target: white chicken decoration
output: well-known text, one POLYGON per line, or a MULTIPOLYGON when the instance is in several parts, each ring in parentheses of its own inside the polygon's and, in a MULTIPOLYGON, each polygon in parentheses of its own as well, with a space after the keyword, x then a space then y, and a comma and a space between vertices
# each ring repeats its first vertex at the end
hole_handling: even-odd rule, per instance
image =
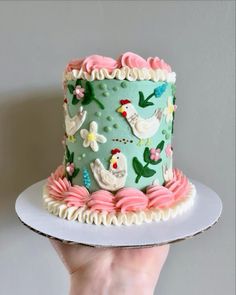
POLYGON ((141 117, 138 113, 130 100, 126 99, 120 101, 121 105, 117 110, 117 112, 120 112, 123 117, 127 120, 132 129, 133 133, 136 137, 140 139, 139 144, 139 145, 143 144, 145 139, 146 139, 146 145, 150 144, 150 138, 155 135, 159 128, 161 119, 163 113, 161 109, 157 109, 151 117, 146 119, 141 117))
POLYGON ((83 110, 83 107, 80 107, 79 111, 75 116, 71 117, 70 116, 68 109, 67 103, 64 103, 63 106, 64 109, 65 123, 66 134, 71 137, 75 136, 74 135, 80 128, 86 119, 87 111, 83 110))
POLYGON ((120 150, 116 148, 111 151, 112 157, 111 156, 109 170, 106 170, 103 165, 99 159, 97 159, 92 163, 90 165, 92 171, 95 179, 100 187, 106 190, 113 191, 115 191, 125 186, 125 184, 127 176, 127 161, 125 156, 120 150))

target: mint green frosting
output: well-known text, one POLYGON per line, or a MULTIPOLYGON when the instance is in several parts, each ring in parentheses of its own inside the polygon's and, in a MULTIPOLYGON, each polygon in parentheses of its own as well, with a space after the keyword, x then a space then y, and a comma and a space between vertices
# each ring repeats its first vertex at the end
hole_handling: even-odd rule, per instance
MULTIPOLYGON (((171 143, 171 126, 172 122, 167 123, 165 115, 162 113, 161 123, 157 133, 151 139, 151 144, 147 147, 154 148, 164 139, 164 147, 161 153, 161 157, 162 161, 157 165, 149 165, 149 168, 153 169, 157 172, 151 177, 141 177, 137 184, 135 180, 137 176, 133 166, 133 158, 136 157, 144 166, 145 164, 143 156, 146 145, 138 145, 140 139, 135 137, 128 122, 117 110, 121 105, 119 100, 129 99, 132 103, 139 115, 144 118, 148 118, 152 116, 155 110, 159 108, 163 110, 167 107, 168 97, 171 96, 171 102, 173 102, 173 95, 172 91, 175 89, 171 83, 166 83, 166 89, 160 97, 153 96, 149 101, 154 104, 144 108, 139 106, 139 91, 142 91, 145 98, 151 95, 157 87, 162 85, 165 82, 141 81, 132 81, 107 80, 99 81, 95 80, 90 82, 93 87, 96 99, 103 103, 105 108, 101 109, 97 103, 93 100, 88 104, 83 106, 87 113, 86 120, 74 136, 76 139, 74 143, 67 139, 66 144, 70 152, 74 152, 74 164, 76 168, 80 168, 80 172, 73 180, 73 184, 84 185, 83 174, 83 169, 87 169, 89 173, 91 182, 90 191, 100 190, 100 188, 96 181, 90 168, 90 163, 99 158, 107 170, 109 167, 112 149, 118 148, 127 157, 128 174, 125 185, 127 187, 134 187, 139 189, 143 189, 157 179, 161 185, 164 182, 162 166, 172 167, 171 158, 166 157, 165 149, 167 145, 171 143), (80 135, 80 130, 83 129, 89 130, 89 126, 92 121, 98 122, 98 133, 106 137, 107 143, 98 143, 99 149, 96 153, 89 147, 83 147, 83 140, 80 135), (104 90, 109 92, 109 96, 104 96, 104 90)), ((75 105, 72 104, 73 94, 67 89, 66 94, 70 116, 76 115, 79 110, 82 101, 75 105)), ((75 81, 67 81, 68 84, 75 85, 75 81)), ((82 80, 81 83, 84 88, 86 81, 82 80)))

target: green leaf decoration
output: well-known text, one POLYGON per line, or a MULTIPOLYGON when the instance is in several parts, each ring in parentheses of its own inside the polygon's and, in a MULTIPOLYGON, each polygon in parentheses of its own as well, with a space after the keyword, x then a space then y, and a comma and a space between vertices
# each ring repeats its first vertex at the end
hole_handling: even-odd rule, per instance
POLYGON ((148 177, 152 177, 156 172, 155 170, 151 169, 146 166, 145 166, 142 171, 142 176, 146 178, 148 177))
POLYGON ((69 162, 70 154, 70 152, 67 145, 66 148, 66 162, 69 162))
POLYGON ((75 168, 75 169, 72 175, 72 178, 75 178, 78 174, 80 170, 79 168, 75 168))
POLYGON ((145 102, 145 106, 143 107, 147 107, 153 105, 155 104, 152 102, 145 102))
POLYGON ((68 157, 68 162, 71 163, 73 163, 74 157, 74 153, 73 151, 70 155, 69 159, 68 157))
POLYGON ((146 100, 142 91, 139 91, 139 106, 143 108, 153 105, 155 104, 153 103, 149 101, 148 101, 153 95, 152 93, 146 100))
POLYGON ((95 96, 94 94, 94 90, 92 84, 88 81, 86 81, 85 88, 85 92, 84 97, 82 103, 84 105, 89 105, 87 104, 91 103, 95 96))
POLYGON ((150 149, 147 147, 146 147, 143 154, 144 161, 147 163, 150 163, 150 159, 151 161, 150 156, 150 149))
POLYGON ((75 95, 74 95, 72 100, 72 104, 75 105, 79 103, 79 100, 77 99, 75 95))
POLYGON ((82 83, 80 79, 77 79, 76 82, 75 86, 76 85, 77 86, 81 86, 82 88, 82 83))
POLYGON ((73 85, 69 84, 68 83, 68 88, 70 93, 73 94, 73 93, 75 89, 75 87, 73 85))
MULTIPOLYGON (((175 112, 173 112, 173 116, 172 125, 171 133, 173 134, 174 130, 174 122, 175 116, 175 112)), ((173 99, 173 105, 175 105, 176 100, 176 96, 174 96, 173 99)))
POLYGON ((160 151, 162 151, 164 146, 164 140, 163 140, 157 145, 156 149, 160 149, 160 151))
POLYGON ((150 162, 148 162, 152 165, 156 165, 158 164, 163 160, 161 158, 156 161, 150 159, 150 162))
POLYGON ((144 102, 145 100, 143 92, 139 91, 139 105, 140 107, 144 107, 144 102))
POLYGON ((134 157, 133 160, 133 167, 137 175, 140 175, 143 169, 143 165, 141 164, 137 158, 138 157, 134 157))

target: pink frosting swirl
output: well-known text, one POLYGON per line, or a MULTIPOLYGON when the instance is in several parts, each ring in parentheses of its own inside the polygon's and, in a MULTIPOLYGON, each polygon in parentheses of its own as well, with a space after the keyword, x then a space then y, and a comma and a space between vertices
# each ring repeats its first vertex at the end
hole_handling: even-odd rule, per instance
POLYGON ((50 173, 52 174, 48 177, 47 182, 48 184, 53 183, 54 180, 58 180, 59 178, 63 178, 65 175, 65 169, 64 165, 59 165, 61 166, 58 166, 56 170, 54 171, 56 172, 50 173))
POLYGON ((168 72, 172 72, 172 70, 170 66, 171 65, 169 65, 162 59, 157 58, 159 57, 149 57, 147 60, 147 62, 151 68, 155 70, 158 69, 166 70, 168 72))
POLYGON ((148 202, 147 196, 141 191, 137 189, 133 188, 123 188, 117 192, 115 196, 116 200, 116 206, 117 210, 122 212, 122 213, 126 212, 130 212, 139 211, 146 209, 148 202))
POLYGON ((83 186, 73 185, 75 186, 71 186, 68 191, 64 193, 65 198, 64 199, 64 200, 67 204, 68 207, 73 206, 80 207, 84 206, 87 202, 89 198, 89 194, 88 190, 84 187, 83 186))
POLYGON ((173 71, 170 66, 164 60, 157 57, 149 57, 146 61, 143 57, 131 52, 127 52, 123 54, 116 60, 112 58, 98 55, 92 55, 85 58, 80 59, 76 59, 69 62, 66 68, 66 72, 70 72, 74 69, 78 70, 82 69, 86 72, 90 74, 95 69, 103 69, 101 68, 107 69, 109 73, 116 69, 122 68, 123 67, 136 68, 140 69, 145 68, 150 69, 150 68, 154 70, 159 69, 169 72, 173 71))
POLYGON ((109 57, 106 57, 98 55, 91 55, 83 60, 81 67, 82 69, 88 73, 90 73, 95 69, 100 69, 104 68, 108 70, 108 72, 112 72, 113 70, 117 68, 117 61, 109 57))
POLYGON ((58 180, 54 179, 53 179, 47 184, 48 190, 50 195, 57 200, 63 200, 65 196, 65 194, 70 188, 71 187, 71 183, 65 178, 58 178, 58 180))
POLYGON ((87 205, 91 210, 96 211, 102 211, 111 212, 115 211, 115 200, 114 196, 111 192, 104 190, 99 190, 91 194, 90 200, 88 201, 87 205))
POLYGON ((118 62, 119 67, 124 67, 126 66, 132 68, 150 68, 150 67, 146 60, 140 56, 134 53, 130 52, 127 52, 125 53, 119 57, 118 62))
POLYGON ((80 70, 83 62, 84 61, 83 57, 82 59, 79 59, 71 60, 68 64, 66 68, 66 71, 69 72, 73 70, 73 69, 80 70))
POLYGON ((169 207, 173 204, 175 200, 174 195, 170 190, 160 185, 152 185, 147 188, 146 194, 148 198, 149 202, 148 204, 148 208, 165 208, 169 207))
POLYGON ((189 191, 190 187, 190 184, 186 176, 178 169, 173 169, 173 179, 169 181, 165 184, 165 187, 171 191, 174 195, 174 197, 176 201, 186 196, 189 191))

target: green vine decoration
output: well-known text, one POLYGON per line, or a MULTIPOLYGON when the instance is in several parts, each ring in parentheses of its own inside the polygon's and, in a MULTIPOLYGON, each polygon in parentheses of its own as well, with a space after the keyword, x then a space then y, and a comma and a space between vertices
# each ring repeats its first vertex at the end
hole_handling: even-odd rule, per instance
MULTIPOLYGON (((134 157, 133 160, 133 167, 137 176, 135 180, 135 183, 138 183, 141 177, 146 177, 144 178, 152 177, 156 172, 156 170, 151 169, 147 166, 152 165, 158 165, 162 160, 161 158, 156 161, 151 159, 150 156, 151 156, 150 149, 147 147, 146 147, 143 154, 143 159, 146 164, 144 165, 139 161, 137 157, 134 157)), ((156 149, 159 149, 161 154, 162 149, 163 151, 164 144, 164 140, 163 140, 157 145, 156 149)))

